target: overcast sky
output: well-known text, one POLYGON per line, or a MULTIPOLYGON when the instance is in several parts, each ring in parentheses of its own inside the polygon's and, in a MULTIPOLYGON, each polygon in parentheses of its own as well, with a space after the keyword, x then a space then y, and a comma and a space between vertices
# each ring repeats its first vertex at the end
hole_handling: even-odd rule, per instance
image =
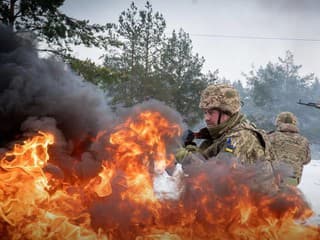
MULTIPOLYGON (((204 71, 219 69, 220 76, 232 80, 243 79, 241 72, 248 73, 254 65, 256 69, 260 66, 265 66, 269 61, 277 62, 279 57, 284 57, 287 49, 293 52, 296 64, 302 64, 301 74, 314 73, 320 77, 320 0, 152 0, 153 11, 162 13, 167 23, 166 36, 170 35, 171 31, 182 29, 189 34, 193 44, 194 52, 205 58, 204 71), (299 39, 297 40, 285 40, 287 39, 299 39)), ((69 15, 81 19, 88 19, 92 23, 103 23, 110 22, 117 23, 120 13, 129 7, 132 1, 126 0, 66 0, 62 10, 69 15)), ((88 57, 95 60, 102 52, 90 50, 80 48, 77 53, 79 57, 88 57)), ((136 0, 135 3, 141 10, 144 6, 146 1, 136 0)))

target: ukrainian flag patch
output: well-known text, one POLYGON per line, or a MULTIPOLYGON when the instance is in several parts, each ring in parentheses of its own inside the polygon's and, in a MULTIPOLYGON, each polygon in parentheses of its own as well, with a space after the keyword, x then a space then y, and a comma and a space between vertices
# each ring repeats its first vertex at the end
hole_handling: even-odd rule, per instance
POLYGON ((233 145, 230 137, 228 137, 226 142, 226 146, 225 151, 231 153, 233 153, 235 149, 235 146, 233 145))

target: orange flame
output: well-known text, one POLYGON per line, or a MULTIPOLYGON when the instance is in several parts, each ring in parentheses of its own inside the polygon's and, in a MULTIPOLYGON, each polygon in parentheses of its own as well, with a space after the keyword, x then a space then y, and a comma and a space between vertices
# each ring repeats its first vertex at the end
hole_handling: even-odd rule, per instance
POLYGON ((14 145, 13 150, 6 153, 0 161, 0 215, 1 219, 0 223, 2 235, 8 235, 13 239, 99 239, 106 239, 101 233, 97 234, 90 228, 90 217, 83 206, 77 193, 71 194, 62 189, 50 194, 50 185, 43 168, 50 159, 48 152, 48 146, 54 143, 54 136, 49 133, 39 132, 39 135, 25 141, 21 144, 14 145))
POLYGON ((139 203, 143 204, 149 201, 155 203, 157 199, 154 194, 152 176, 149 171, 162 172, 170 164, 175 160, 173 154, 167 154, 166 150, 165 139, 169 137, 172 138, 180 133, 179 125, 171 124, 157 112, 146 111, 139 114, 136 119, 129 118, 124 124, 119 126, 117 131, 110 135, 110 139, 111 147, 107 147, 107 151, 114 152, 113 159, 110 161, 114 161, 116 169, 121 169, 124 173, 124 179, 121 183, 127 190, 122 193, 121 196, 122 200, 129 199, 133 200, 139 203))
POLYGON ((111 169, 109 169, 104 166, 101 167, 103 168, 102 170, 98 175, 98 176, 90 180, 90 181, 86 186, 86 190, 89 191, 90 191, 91 188, 99 197, 105 197, 111 194, 112 194, 112 188, 110 182, 111 179, 114 175, 114 171, 111 169))
POLYGON ((289 239, 320 239, 320 228, 306 223, 313 213, 297 188, 285 187, 275 194, 256 192, 248 178, 256 169, 239 167, 236 162, 221 162, 213 160, 195 167, 182 179, 183 175, 173 176, 166 175, 165 169, 174 162, 174 156, 167 149, 181 133, 179 125, 168 120, 156 111, 144 111, 129 118, 109 133, 102 132, 92 141, 103 143, 106 156, 101 165, 101 171, 94 177, 85 181, 76 178, 72 181, 56 177, 43 169, 52 161, 48 149, 55 143, 53 134, 41 132, 21 144, 16 144, 11 151, 7 151, 0 161, 0 235, 10 239, 218 239, 268 239, 272 240, 289 239), (181 183, 183 191, 179 199, 163 199, 156 194, 155 180, 162 178, 181 183))

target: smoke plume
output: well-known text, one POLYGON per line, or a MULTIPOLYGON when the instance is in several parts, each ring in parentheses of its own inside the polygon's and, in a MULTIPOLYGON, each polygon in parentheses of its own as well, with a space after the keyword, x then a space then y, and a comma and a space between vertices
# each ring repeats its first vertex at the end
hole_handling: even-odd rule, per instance
POLYGON ((2 25, 0 27, 0 96, 0 122, 1 142, 12 139, 21 130, 20 125, 28 116, 43 117, 51 117, 55 119, 58 126, 67 138, 80 138, 86 134, 96 134, 98 130, 109 125, 112 119, 112 113, 108 106, 103 93, 93 85, 85 81, 71 71, 64 63, 53 58, 45 59, 39 58, 36 51, 29 41, 21 39, 2 25))

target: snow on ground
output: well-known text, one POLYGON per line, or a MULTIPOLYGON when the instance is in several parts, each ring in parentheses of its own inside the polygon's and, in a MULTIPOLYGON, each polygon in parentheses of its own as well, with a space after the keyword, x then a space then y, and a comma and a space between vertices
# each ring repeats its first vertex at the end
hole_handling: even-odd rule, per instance
POLYGON ((320 215, 320 160, 312 160, 309 164, 305 165, 304 168, 301 182, 298 186, 300 190, 304 193, 306 199, 310 204, 314 212, 318 215, 320 215))

